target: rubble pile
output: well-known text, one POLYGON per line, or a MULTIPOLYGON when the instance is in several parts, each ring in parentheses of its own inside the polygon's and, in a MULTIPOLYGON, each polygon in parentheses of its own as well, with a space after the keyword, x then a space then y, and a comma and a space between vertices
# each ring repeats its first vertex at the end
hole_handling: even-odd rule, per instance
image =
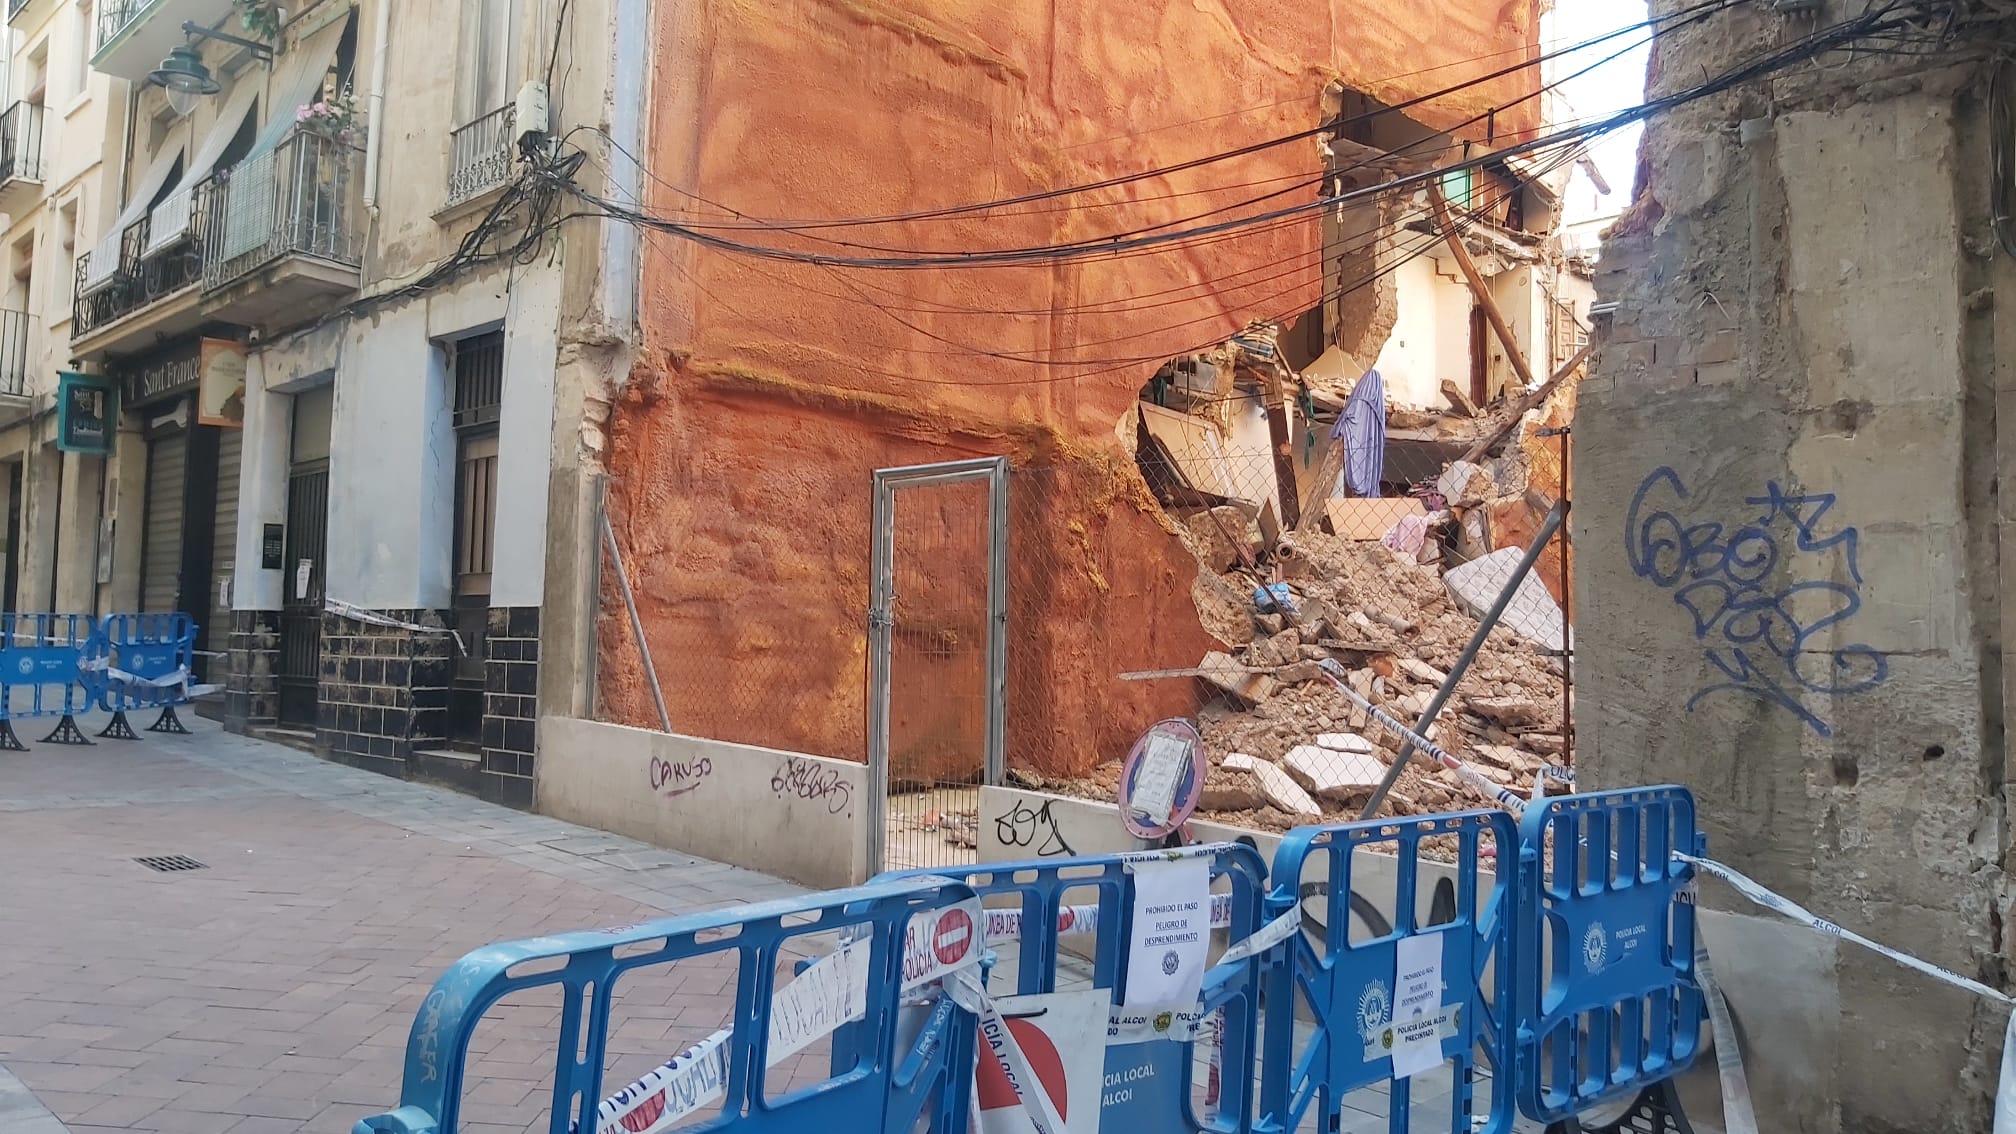
MULTIPOLYGON (((1198 716, 1209 765, 1200 818, 1276 831, 1307 823, 1355 818, 1405 742, 1323 679, 1318 663, 1333 659, 1347 670, 1349 686, 1401 722, 1416 723, 1479 624, 1452 595, 1439 569, 1376 543, 1305 531, 1292 536, 1292 555, 1275 554, 1283 579, 1257 600, 1249 577, 1219 561, 1236 553, 1231 541, 1196 540, 1209 567, 1197 591, 1205 623, 1228 647, 1205 658, 1198 677, 1216 697, 1198 716)), ((1502 626, 1494 630, 1428 734, 1436 743, 1492 780, 1527 796, 1539 771, 1562 758, 1563 683, 1559 661, 1502 626)), ((1423 814, 1485 806, 1487 801, 1423 755, 1414 755, 1379 814, 1423 814)), ((1112 763, 1087 780, 1052 788, 1111 801, 1119 767, 1112 763)), ((1210 532, 1245 519, 1235 508, 1201 523, 1210 532)))
MULTIPOLYGON (((1312 796, 1322 816, 1344 811, 1354 818, 1404 741, 1322 679, 1316 663, 1335 658, 1349 673, 1349 686, 1403 723, 1418 721, 1479 624, 1447 592, 1439 571, 1370 543, 1305 532, 1295 537, 1299 577, 1290 582, 1293 614, 1255 613, 1253 637, 1229 669, 1204 679, 1226 693, 1199 716, 1210 762, 1205 805, 1230 820, 1277 830, 1316 818, 1302 805, 1312 796), (1270 688, 1240 681, 1265 669, 1270 688), (1281 780, 1290 781, 1297 793, 1277 791, 1281 780), (1262 763, 1260 775, 1239 755, 1262 763)), ((1494 781, 1527 795, 1540 769, 1558 760, 1563 749, 1560 663, 1502 627, 1494 631, 1441 714, 1429 738, 1494 781)), ((1381 814, 1418 814, 1480 806, 1485 802, 1447 771, 1418 756, 1411 758, 1381 814)))

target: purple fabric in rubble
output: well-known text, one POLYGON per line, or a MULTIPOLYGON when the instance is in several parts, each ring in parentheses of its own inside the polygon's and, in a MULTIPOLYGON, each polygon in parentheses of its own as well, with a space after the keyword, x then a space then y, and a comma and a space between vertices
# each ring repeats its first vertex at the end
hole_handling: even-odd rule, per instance
POLYGON ((1367 372, 1348 397, 1332 435, 1342 438, 1345 449, 1344 480, 1350 491, 1358 497, 1376 497, 1380 495, 1386 439, 1386 420, 1382 378, 1375 368, 1367 372))

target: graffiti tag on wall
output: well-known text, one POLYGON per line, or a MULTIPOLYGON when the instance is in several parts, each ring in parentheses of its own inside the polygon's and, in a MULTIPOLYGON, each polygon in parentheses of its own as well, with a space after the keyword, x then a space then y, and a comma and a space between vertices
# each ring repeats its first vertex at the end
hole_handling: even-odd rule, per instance
POLYGON ((772 792, 780 799, 795 798, 811 802, 823 802, 832 815, 851 814, 851 787, 838 768, 824 767, 812 761, 791 757, 779 765, 771 781, 772 792))
POLYGON ((1637 489, 1626 518, 1626 552, 1635 575, 1671 592, 1675 603, 1686 611, 1716 677, 1686 702, 1688 711, 1712 695, 1726 693, 1755 698, 1790 712, 1823 738, 1832 736, 1831 724, 1805 705, 1804 694, 1835 696, 1862 693, 1885 682, 1887 657, 1866 644, 1829 646, 1861 609, 1863 581, 1858 562, 1859 535, 1856 527, 1833 527, 1828 518, 1837 503, 1834 494, 1789 495, 1776 481, 1768 483, 1763 495, 1745 498, 1757 510, 1730 523, 1689 514, 1689 491, 1674 469, 1662 467, 1649 474, 1637 489))
POLYGON ((676 797, 697 789, 712 773, 711 759, 703 756, 691 761, 667 761, 655 756, 649 761, 649 779, 652 790, 668 797, 676 797))
POLYGON ((1033 848, 1037 857, 1072 856, 1076 853, 1063 836, 1051 809, 1054 801, 1045 801, 1040 808, 1031 808, 1027 802, 1019 801, 1010 812, 996 817, 997 839, 1006 848, 1033 848))

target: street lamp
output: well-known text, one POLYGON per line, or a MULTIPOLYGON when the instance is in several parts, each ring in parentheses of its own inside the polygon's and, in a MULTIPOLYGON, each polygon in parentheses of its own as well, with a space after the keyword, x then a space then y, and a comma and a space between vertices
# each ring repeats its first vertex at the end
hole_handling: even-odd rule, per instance
POLYGON ((274 53, 268 45, 202 27, 192 21, 185 21, 182 28, 186 38, 184 44, 176 46, 156 69, 149 73, 147 82, 165 89, 170 107, 179 115, 185 115, 195 108, 197 98, 217 94, 222 88, 203 61, 197 41, 213 39, 243 47, 252 52, 256 58, 270 62, 274 53))

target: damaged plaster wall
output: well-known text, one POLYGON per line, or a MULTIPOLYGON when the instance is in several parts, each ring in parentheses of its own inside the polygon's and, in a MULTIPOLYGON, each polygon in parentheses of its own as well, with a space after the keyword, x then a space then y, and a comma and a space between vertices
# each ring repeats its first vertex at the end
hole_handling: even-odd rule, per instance
MULTIPOLYGON (((862 754, 870 474, 876 467, 1004 453, 1016 463, 1010 632, 1010 762, 1053 772, 1083 771, 1118 754, 1155 717, 1195 708, 1187 683, 1117 683, 1119 670, 1195 664, 1209 645, 1189 596, 1199 571, 1112 435, 1161 360, 1216 342, 1254 319, 1309 305, 1322 290, 1318 222, 1155 255, 982 271, 851 273, 737 258, 647 236, 642 299, 647 349, 610 421, 609 503, 678 729, 715 737, 848 758, 862 754), (1284 279, 1279 264, 1309 263, 1308 276, 1284 279)), ((1369 0, 1220 0, 1060 6, 968 0, 727 0, 654 8, 651 206, 664 213, 697 207, 663 182, 759 217, 887 215, 1095 181, 1302 131, 1323 120, 1321 91, 1338 80, 1391 104, 1446 82, 1433 67, 1532 48, 1538 27, 1534 0, 1470 0, 1438 6, 1435 20, 1398 20, 1369 0)), ((1243 161, 1148 179, 1088 198, 1039 202, 938 223, 855 230, 850 240, 937 249, 1044 245, 1209 212, 1255 193, 1239 183, 1318 177, 1323 159, 1314 139, 1272 148, 1243 161)), ((655 719, 619 602, 604 600, 597 674, 604 717, 638 725, 655 719)), ((1534 75, 1514 74, 1409 112, 1447 129, 1494 105, 1519 104, 1494 120, 1501 142, 1535 130, 1534 75)))
MULTIPOLYGON (((1618 308, 1579 400, 1574 439, 1578 761, 1591 788, 1678 782, 1696 791, 1712 853, 1826 918, 1993 985, 2003 982, 2003 697, 1993 478, 1997 472, 1995 326, 2009 318, 1988 288, 2016 296, 1986 227, 1987 144, 1979 73, 1957 69, 1876 83, 1878 62, 1776 80, 1770 103, 1755 89, 1692 105, 1650 127, 1640 166, 1651 178, 1604 251, 1597 286, 1618 308)), ((1746 992, 1733 1011, 1753 1022, 1750 1061, 1764 1129, 1873 1132, 1985 1130, 2003 1013, 1858 949, 1825 955, 1813 949, 1740 949, 1716 960, 1746 992), (1828 1000, 1783 1001, 1817 957, 1827 958, 1828 1000)), ((1661 44, 1653 74, 1698 76, 1778 40, 1780 16, 1745 7, 1661 44)), ((1747 919, 1758 913, 1718 886, 1704 885, 1702 899, 1747 919)))

